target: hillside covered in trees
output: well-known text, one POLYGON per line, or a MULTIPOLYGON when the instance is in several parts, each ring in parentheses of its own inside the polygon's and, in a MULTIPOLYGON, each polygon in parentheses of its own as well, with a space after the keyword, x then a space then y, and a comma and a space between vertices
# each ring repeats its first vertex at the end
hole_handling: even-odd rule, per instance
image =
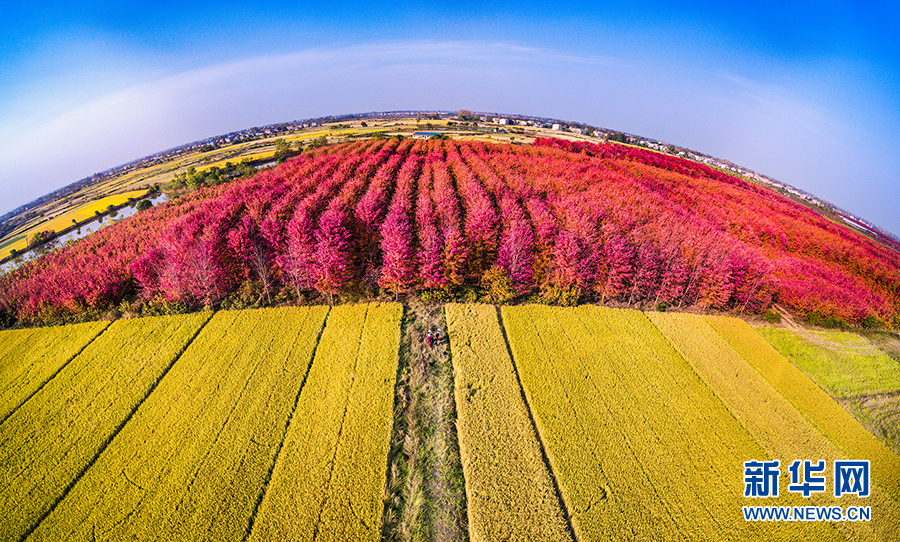
POLYGON ((223 306, 269 305, 292 301, 333 301, 336 297, 369 298, 418 293, 432 299, 526 300, 562 304, 589 302, 662 308, 691 306, 737 312, 762 312, 775 302, 811 319, 860 325, 900 325, 900 254, 767 189, 691 161, 626 146, 539 139, 533 146, 447 140, 394 140, 365 140, 317 148, 247 179, 205 188, 127 219, 0 277, 0 309, 4 322, 32 324, 91 319, 112 311, 147 312, 223 306))

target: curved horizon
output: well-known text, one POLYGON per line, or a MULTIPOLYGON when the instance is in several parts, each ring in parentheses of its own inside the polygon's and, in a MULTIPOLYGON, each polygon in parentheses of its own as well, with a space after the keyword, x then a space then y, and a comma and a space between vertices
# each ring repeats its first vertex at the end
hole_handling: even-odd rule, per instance
POLYGON ((837 2, 814 5, 729 6, 699 2, 688 11, 660 1, 633 7, 601 2, 549 7, 526 2, 454 5, 396 2, 389 5, 295 6, 274 1, 265 4, 203 3, 187 6, 164 2, 148 10, 105 1, 82 11, 69 6, 31 5, 14 8, 0 26, 0 48, 6 61, 0 68, 0 199, 5 212, 94 173, 188 142, 249 127, 355 111, 426 110, 430 109, 496 111, 581 122, 671 143, 730 161, 813 194, 892 232, 900 232, 900 217, 894 212, 900 167, 900 56, 894 29, 899 9, 856 7, 837 2))

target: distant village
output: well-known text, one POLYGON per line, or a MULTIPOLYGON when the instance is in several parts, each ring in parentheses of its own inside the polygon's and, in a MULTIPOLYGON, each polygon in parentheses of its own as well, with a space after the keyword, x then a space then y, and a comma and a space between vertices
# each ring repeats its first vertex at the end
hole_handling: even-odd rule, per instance
MULTIPOLYGON (((443 128, 463 128, 478 131, 523 134, 526 128, 549 130, 595 140, 619 142, 639 146, 702 163, 712 167, 742 176, 752 181, 769 186, 785 195, 836 216, 857 230, 883 240, 890 239, 889 244, 900 251, 900 238, 830 203, 800 189, 724 160, 671 144, 603 128, 555 119, 518 115, 501 115, 490 113, 409 110, 403 111, 373 112, 323 117, 251 128, 193 142, 153 154, 125 164, 111 168, 76 182, 19 208, 0 218, 0 224, 8 218, 46 201, 60 197, 114 176, 169 160, 192 152, 210 150, 227 145, 286 134, 317 127, 325 124, 380 119, 386 120, 415 118, 424 120, 429 131, 443 128), (449 120, 448 127, 430 125, 429 120, 449 120)), ((427 138, 440 133, 433 131, 415 133, 412 137, 427 138)))

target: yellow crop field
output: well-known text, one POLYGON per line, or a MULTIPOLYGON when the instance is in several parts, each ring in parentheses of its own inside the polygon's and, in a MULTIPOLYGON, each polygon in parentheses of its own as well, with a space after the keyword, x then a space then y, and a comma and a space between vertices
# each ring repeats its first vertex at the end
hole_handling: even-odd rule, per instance
MULTIPOLYGON (((129 198, 139 198, 146 194, 147 190, 137 190, 109 196, 80 207, 53 220, 66 221, 60 225, 59 229, 66 227, 74 219, 79 222, 90 218, 94 216, 96 211, 104 212, 111 205, 117 206, 126 203, 129 198)), ((52 229, 58 229, 51 226, 52 221, 47 223, 47 226, 52 229)))
POLYGON ((764 525, 742 521, 743 462, 764 453, 645 316, 637 311, 593 307, 563 308, 539 306, 504 307, 502 313, 515 360, 579 540, 644 539, 749 539, 792 540, 809 533, 824 540, 841 539, 828 525, 805 525, 802 530, 791 524, 764 525))
POLYGON ((504 339, 495 308, 489 305, 447 305, 445 309, 454 371, 454 392, 457 410, 457 426, 461 458, 465 478, 470 537, 474 541, 513 540, 571 540, 561 506, 542 458, 541 452, 504 339))
POLYGON ((844 398, 900 392, 900 364, 874 346, 869 340, 854 333, 835 331, 805 331, 801 334, 791 329, 771 327, 761 327, 757 331, 779 352, 819 385, 833 395, 844 398))
POLYGON ((328 308, 320 307, 294 308, 217 312, 82 478, 28 539, 38 540, 87 540, 93 537, 143 540, 160 537, 170 540, 240 540, 244 537, 311 361, 311 356, 328 308))
POLYGON ((0 332, 0 423, 37 391, 86 346, 92 341, 108 326, 108 322, 93 322, 35 329, 10 330, 0 332))
MULTIPOLYGON (((835 343, 854 354, 835 360, 807 345, 799 353, 810 366, 796 365, 747 322, 734 318, 605 308, 455 304, 430 308, 428 318, 395 302, 351 305, 289 307, 142 318, 0 332, 0 540, 79 540, 342 541, 417 540, 415 525, 393 522, 394 502, 422 509, 415 521, 431 525, 435 539, 446 533, 431 515, 440 505, 459 512, 453 528, 474 542, 512 540, 588 542, 606 540, 900 540, 900 459, 802 371, 815 367, 832 385, 868 391, 893 389, 890 359, 859 353, 868 343, 838 334, 835 343), (427 436, 439 426, 407 405, 433 399, 410 385, 411 357, 424 352, 454 372, 442 385, 446 412, 453 412, 461 467, 435 452, 427 436), (871 521, 745 521, 745 507, 828 510, 870 507, 871 521), (834 497, 836 460, 869 460, 871 467, 871 495, 834 497), (780 460, 780 493, 774 497, 745 497, 747 461, 780 460), (826 489, 803 496, 793 489, 789 466, 795 460, 826 461, 826 489), (466 496, 453 501, 427 478, 447 470, 454 488, 466 496), (448 349, 426 346, 424 330, 446 323, 448 349), (427 466, 413 472, 413 451, 427 466), (417 496, 407 489, 417 483, 427 488, 417 496), (843 382, 843 372, 868 381, 843 382), (414 415, 422 433, 408 432, 414 415)), ((791 346, 800 340, 777 332, 791 346)), ((438 386, 436 378, 423 378, 423 385, 438 386)))
POLYGON ((215 167, 221 168, 225 166, 227 162, 231 162, 233 164, 237 164, 245 160, 257 160, 265 158, 274 158, 275 153, 274 149, 269 151, 260 152, 219 160, 213 163, 196 166, 197 171, 205 171, 215 167))
POLYGON ((146 396, 207 319, 206 313, 184 316, 121 320, 112 324, 0 425, 0 505, 5 517, 0 526, 0 540, 16 540, 29 531, 100 452, 146 396))
POLYGON ((730 344, 735 350, 747 360, 796 408, 826 437, 851 458, 870 459, 872 476, 900 506, 900 458, 879 441, 808 377, 770 345, 760 334, 745 322, 733 318, 707 317, 709 322, 730 344))
POLYGON ((147 190, 142 189, 109 196, 90 203, 79 206, 46 221, 32 222, 10 235, 18 236, 24 233, 26 237, 4 247, 0 257, 4 257, 10 254, 13 249, 20 251, 24 250, 35 233, 47 230, 59 232, 73 225, 73 220, 80 222, 95 216, 95 211, 105 212, 109 205, 117 206, 127 202, 129 198, 139 198, 146 194, 147 190))
MULTIPOLYGON (((741 355, 710 323, 710 319, 691 315, 663 313, 653 313, 649 316, 676 348, 688 361, 703 380, 767 454, 769 458, 780 460, 784 466, 797 459, 825 460, 829 466, 836 460, 875 459, 868 457, 850 456, 821 432, 813 423, 772 385, 755 366, 741 355)), ((864 498, 851 495, 835 499, 831 492, 813 493, 805 502, 817 506, 871 506, 873 520, 866 522, 836 522, 833 526, 849 539, 870 540, 895 540, 900 533, 900 507, 884 486, 883 476, 872 476, 871 496, 864 498)), ((745 335, 741 340, 757 333, 748 326, 742 331, 738 326, 736 335, 745 335)), ((776 499, 766 499, 765 505, 779 505, 786 494, 782 494, 776 499)), ((809 539, 814 536, 805 534, 803 538, 809 539)), ((747 460, 764 458, 745 457, 747 460)), ((826 395, 823 400, 832 401, 826 395)), ((804 528, 814 524, 805 523, 804 528)), ((742 350, 751 355, 751 350, 742 350)))
POLYGON ((382 499, 393 416, 392 404, 397 368, 402 306, 398 304, 369 304, 334 307, 328 316, 307 381, 300 395, 269 483, 250 532, 249 540, 307 540, 376 541, 381 539, 382 499))

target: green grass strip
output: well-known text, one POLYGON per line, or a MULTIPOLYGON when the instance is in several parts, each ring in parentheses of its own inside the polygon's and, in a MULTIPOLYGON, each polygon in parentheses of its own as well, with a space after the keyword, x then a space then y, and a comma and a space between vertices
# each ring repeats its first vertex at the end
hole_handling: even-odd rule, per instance
POLYGON ((19 235, 1 243, 0 244, 0 251, 8 246, 13 244, 20 240, 25 239, 26 235, 19 235))
POLYGON ((327 310, 324 306, 217 312, 83 477, 29 538, 36 540, 147 539, 236 541, 243 539, 287 426, 287 421, 304 378, 327 310))
MULTIPOLYGON (((847 496, 837 499, 833 497, 833 480, 826 483, 827 492, 813 493, 808 499, 787 490, 790 480, 787 467, 795 460, 825 460, 828 466, 827 478, 831 477, 831 467, 836 459, 865 459, 850 457, 825 436, 710 324, 710 319, 697 315, 670 313, 649 313, 651 319, 692 366, 697 373, 766 452, 769 458, 781 461, 780 491, 778 498, 746 499, 747 505, 800 506, 871 506, 873 514, 871 522, 798 522, 789 524, 801 532, 800 540, 821 539, 831 534, 822 530, 833 526, 846 538, 863 540, 892 539, 897 533, 892 533, 900 523, 900 511, 893 499, 876 484, 872 483, 872 496, 865 498, 847 496)), ((745 330, 763 339, 748 326, 745 330)), ((764 458, 746 457, 745 461, 764 458)))
POLYGON ((515 540, 571 540, 564 516, 531 421, 500 325, 495 307, 488 305, 466 305, 452 304, 445 307, 454 372, 455 394, 460 452, 465 479, 470 536, 472 541, 515 540))
POLYGON ((269 483, 248 540, 347 540, 380 540, 383 491, 392 422, 392 401, 397 368, 402 305, 372 304, 334 307, 329 315, 306 383, 300 395, 269 483))
POLYGON ((149 318, 117 321, 70 362, 0 426, 0 506, 5 516, 0 528, 0 540, 17 540, 30 530, 58 501, 103 449, 207 319, 207 314, 149 318))
POLYGON ((594 307, 562 308, 538 306, 504 307, 504 317, 518 368, 572 515, 573 524, 580 540, 637 539, 796 539, 799 531, 788 525, 765 526, 736 520, 742 505, 742 463, 745 457, 764 453, 650 321, 641 312, 594 307))
POLYGON ((831 344, 826 345, 812 341, 788 329, 762 327, 757 330, 768 342, 818 384, 833 395, 846 398, 861 395, 888 393, 900 390, 900 364, 873 346, 867 339, 851 333, 841 332, 819 332, 817 336, 831 344))
POLYGON ((109 322, 92 322, 53 327, 4 331, 0 332, 0 423, 4 420, 17 408, 36 392, 55 374, 108 326, 109 322))
MULTIPOLYGON (((867 459, 871 461, 872 476, 896 502, 896 506, 900 509, 900 458, 884 445, 799 369, 770 345, 764 337, 746 323, 738 319, 719 317, 706 317, 707 321, 785 397, 829 439, 852 459, 867 459)), ((872 375, 864 367, 860 376, 849 376, 864 380, 872 375)))

